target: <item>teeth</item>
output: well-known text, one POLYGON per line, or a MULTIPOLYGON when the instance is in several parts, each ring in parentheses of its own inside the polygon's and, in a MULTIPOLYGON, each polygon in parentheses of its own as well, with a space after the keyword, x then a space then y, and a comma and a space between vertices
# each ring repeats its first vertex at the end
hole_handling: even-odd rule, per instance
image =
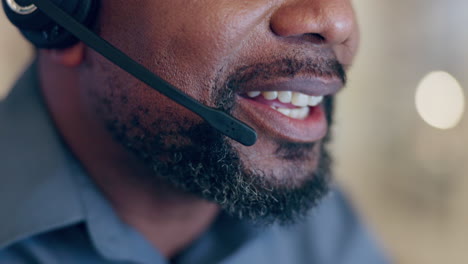
POLYGON ((248 92, 247 95, 252 98, 253 98, 258 96, 262 93, 258 91, 250 91, 252 92, 248 92))
POLYGON ((274 91, 268 91, 266 92, 262 92, 263 97, 268 100, 273 100, 277 99, 278 95, 278 92, 274 91))
POLYGON ((289 116, 291 112, 291 109, 283 108, 277 108, 279 109, 274 109, 276 110, 284 115, 289 116))
POLYGON ((310 111, 309 107, 302 107, 300 108, 293 109, 283 108, 273 108, 277 111, 283 114, 284 115, 294 119, 301 119, 301 120, 305 119, 309 115, 309 111, 310 111))
POLYGON ((291 103, 296 106, 303 107, 308 106, 309 96, 305 95, 305 94, 293 92, 292 94, 292 98, 291 103))
POLYGON ((302 93, 287 91, 266 91, 262 92, 258 91, 253 91, 246 93, 250 98, 254 98, 260 95, 262 95, 265 99, 270 100, 274 100, 278 99, 281 103, 290 103, 296 106, 300 107, 311 106, 313 107, 319 105, 323 100, 324 96, 310 96, 302 93))
POLYGON ((323 96, 316 97, 314 96, 310 96, 309 99, 308 105, 311 106, 316 106, 322 102, 323 98, 323 96))
POLYGON ((280 91, 282 92, 278 92, 278 100, 283 103, 291 103, 292 97, 292 92, 288 91, 280 91))

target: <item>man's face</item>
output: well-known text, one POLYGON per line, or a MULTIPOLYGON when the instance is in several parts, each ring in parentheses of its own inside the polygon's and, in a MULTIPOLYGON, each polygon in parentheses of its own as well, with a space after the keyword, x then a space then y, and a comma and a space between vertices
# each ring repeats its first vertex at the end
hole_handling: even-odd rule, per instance
POLYGON ((94 53, 87 56, 88 66, 83 74, 86 105, 109 130, 114 138, 134 153, 149 166, 153 167, 157 179, 163 179, 182 189, 218 203, 229 212, 241 217, 286 221, 314 204, 325 191, 329 163, 323 142, 327 136, 332 108, 332 96, 345 82, 344 70, 351 62, 357 47, 358 35, 350 0, 141 0, 136 4, 121 0, 103 0, 102 8, 98 27, 101 35, 164 79, 206 105, 223 109, 254 128, 258 134, 258 141, 253 147, 246 147, 215 132, 199 117, 144 85, 94 53), (320 105, 314 106, 322 97, 326 97, 320 105))

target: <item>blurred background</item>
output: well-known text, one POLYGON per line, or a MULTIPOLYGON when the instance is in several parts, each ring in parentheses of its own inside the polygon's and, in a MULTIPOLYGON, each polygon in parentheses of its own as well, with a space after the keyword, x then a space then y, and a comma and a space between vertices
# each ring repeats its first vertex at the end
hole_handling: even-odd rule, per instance
MULTIPOLYGON (((394 1, 354 0, 361 26, 362 43, 359 55, 351 72, 349 85, 339 97, 336 121, 334 149, 337 181, 351 197, 364 220, 376 234, 382 245, 397 264, 468 263, 468 176, 468 117, 462 106, 467 103, 465 96, 468 92, 468 0, 416 0, 394 1)), ((28 62, 32 53, 30 48, 0 13, 0 100, 8 93, 8 89, 28 62)))

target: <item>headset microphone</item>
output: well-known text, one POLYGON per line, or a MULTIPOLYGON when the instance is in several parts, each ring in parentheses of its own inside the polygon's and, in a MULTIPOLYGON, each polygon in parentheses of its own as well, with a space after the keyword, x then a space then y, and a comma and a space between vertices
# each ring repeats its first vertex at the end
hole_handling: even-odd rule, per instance
POLYGON ((54 0, 60 2, 60 7, 50 0, 2 0, 8 18, 20 29, 24 36, 40 48, 62 48, 73 45, 78 39, 127 72, 177 103, 197 114, 218 131, 246 146, 254 145, 258 137, 256 132, 246 124, 219 110, 204 105, 200 103, 154 74, 137 62, 84 26, 91 24, 94 19, 93 14, 97 13, 97 0, 54 0))

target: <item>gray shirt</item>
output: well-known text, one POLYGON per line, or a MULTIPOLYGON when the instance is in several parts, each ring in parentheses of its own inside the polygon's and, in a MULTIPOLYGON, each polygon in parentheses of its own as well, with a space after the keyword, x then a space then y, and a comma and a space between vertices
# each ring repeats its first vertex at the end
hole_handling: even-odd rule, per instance
POLYGON ((340 192, 336 191, 324 199, 320 206, 312 211, 308 218, 293 226, 287 227, 272 226, 267 228, 256 227, 247 222, 236 220, 222 213, 207 231, 189 247, 173 259, 167 260, 137 231, 119 219, 108 202, 63 143, 48 114, 38 86, 36 65, 34 63, 20 79, 7 99, 0 103, 0 263, 45 263, 49 264, 68 263, 136 263, 147 264, 178 263, 182 264, 201 263, 205 264, 216 263, 232 264, 237 263, 273 264, 288 263, 340 264, 389 263, 361 224, 340 192))

